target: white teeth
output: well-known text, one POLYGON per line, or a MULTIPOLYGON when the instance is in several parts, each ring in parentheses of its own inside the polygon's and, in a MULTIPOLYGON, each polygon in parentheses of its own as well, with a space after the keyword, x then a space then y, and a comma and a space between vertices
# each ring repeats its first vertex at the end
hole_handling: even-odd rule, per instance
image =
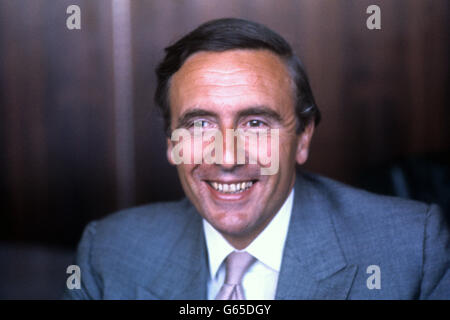
POLYGON ((238 183, 232 184, 223 184, 215 182, 211 182, 210 185, 216 190, 220 192, 227 193, 237 193, 242 192, 248 189, 253 185, 253 184, 252 180, 247 182, 238 183))

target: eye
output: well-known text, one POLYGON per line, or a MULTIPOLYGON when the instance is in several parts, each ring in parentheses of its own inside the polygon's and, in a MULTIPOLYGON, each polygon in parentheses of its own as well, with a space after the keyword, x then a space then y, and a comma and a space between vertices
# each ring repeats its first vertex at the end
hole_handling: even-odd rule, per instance
POLYGON ((195 122, 194 120, 193 126, 195 127, 206 128, 210 126, 211 125, 209 121, 203 120, 196 120, 195 122))
POLYGON ((263 126, 266 124, 263 121, 255 119, 253 119, 249 121, 246 124, 246 126, 253 128, 258 128, 263 126))

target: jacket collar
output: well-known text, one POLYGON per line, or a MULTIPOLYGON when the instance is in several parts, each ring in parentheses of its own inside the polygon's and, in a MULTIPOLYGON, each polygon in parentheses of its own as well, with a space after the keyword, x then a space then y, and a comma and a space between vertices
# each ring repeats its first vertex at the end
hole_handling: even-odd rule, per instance
POLYGON ((292 215, 284 251, 282 265, 277 286, 276 299, 345 299, 347 296, 357 270, 356 266, 348 265, 339 244, 332 220, 332 216, 337 210, 326 190, 317 186, 314 178, 308 175, 298 174, 295 185, 295 195, 292 215))
POLYGON ((207 254, 201 219, 194 206, 186 199, 183 202, 187 223, 183 226, 179 226, 183 229, 178 239, 174 239, 173 244, 167 248, 168 253, 161 266, 162 266, 153 279, 153 281, 144 287, 138 288, 137 293, 138 299, 157 299, 180 300, 201 300, 206 299, 206 286, 208 273, 207 262, 207 254))

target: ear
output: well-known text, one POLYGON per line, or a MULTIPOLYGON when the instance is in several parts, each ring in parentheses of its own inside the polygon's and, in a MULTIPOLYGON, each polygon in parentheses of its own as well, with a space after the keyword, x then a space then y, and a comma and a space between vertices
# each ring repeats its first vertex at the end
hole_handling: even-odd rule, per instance
POLYGON ((299 135, 296 156, 296 160, 299 165, 301 165, 305 163, 308 158, 309 152, 310 143, 314 132, 314 122, 311 122, 310 124, 306 126, 303 132, 299 135))
POLYGON ((169 138, 167 138, 167 150, 166 155, 168 160, 170 164, 175 165, 175 161, 174 163, 172 154, 173 146, 173 141, 169 138))

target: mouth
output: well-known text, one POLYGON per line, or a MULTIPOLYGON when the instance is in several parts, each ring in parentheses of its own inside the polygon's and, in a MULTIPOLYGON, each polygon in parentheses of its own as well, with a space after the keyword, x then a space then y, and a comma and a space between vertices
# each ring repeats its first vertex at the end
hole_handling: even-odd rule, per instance
POLYGON ((211 187, 217 192, 221 194, 227 195, 228 194, 238 194, 243 193, 251 189, 257 181, 258 180, 250 180, 248 181, 241 181, 230 183, 221 182, 217 181, 206 181, 210 187, 211 187))

